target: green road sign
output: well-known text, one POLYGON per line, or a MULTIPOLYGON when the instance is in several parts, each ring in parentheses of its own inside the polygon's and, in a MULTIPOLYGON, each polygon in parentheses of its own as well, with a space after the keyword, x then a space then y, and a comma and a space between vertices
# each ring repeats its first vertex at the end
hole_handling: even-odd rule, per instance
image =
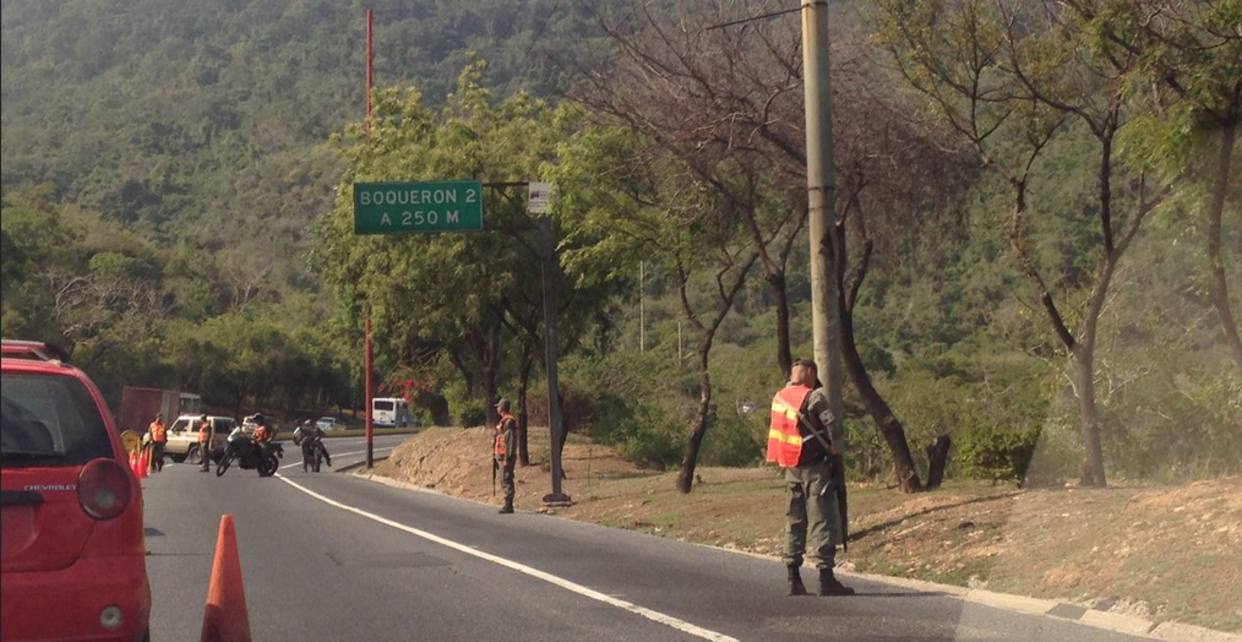
POLYGON ((443 181, 418 183, 392 182, 354 183, 355 234, 382 234, 429 233, 459 231, 477 231, 483 229, 482 203, 482 187, 480 181, 443 181))

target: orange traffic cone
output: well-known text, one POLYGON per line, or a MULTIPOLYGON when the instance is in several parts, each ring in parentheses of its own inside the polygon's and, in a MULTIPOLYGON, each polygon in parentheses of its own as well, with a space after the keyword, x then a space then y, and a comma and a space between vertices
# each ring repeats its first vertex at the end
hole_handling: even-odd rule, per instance
POLYGON ((251 638, 234 523, 232 515, 222 515, 210 580, 200 642, 250 642, 251 638))
POLYGON ((142 477, 139 469, 138 451, 131 451, 129 454, 129 464, 131 469, 135 476, 142 477))
POLYGON ((148 458, 146 449, 144 447, 138 457, 138 476, 142 479, 146 479, 148 476, 148 458))

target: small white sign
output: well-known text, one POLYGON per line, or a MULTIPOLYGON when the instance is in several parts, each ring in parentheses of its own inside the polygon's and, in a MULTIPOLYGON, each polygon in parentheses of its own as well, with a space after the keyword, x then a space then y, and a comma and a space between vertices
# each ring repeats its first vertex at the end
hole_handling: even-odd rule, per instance
POLYGON ((528 188, 528 212, 535 214, 546 214, 551 210, 552 184, 543 182, 530 182, 528 188))

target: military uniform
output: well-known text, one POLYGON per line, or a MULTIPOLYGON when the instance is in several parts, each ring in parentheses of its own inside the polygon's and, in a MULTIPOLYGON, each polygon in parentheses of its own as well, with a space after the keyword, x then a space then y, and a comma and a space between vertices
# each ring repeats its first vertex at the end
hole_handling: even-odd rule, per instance
POLYGON ((787 498, 786 533, 783 559, 787 567, 791 595, 806 594, 799 573, 805 555, 809 552, 820 572, 820 595, 845 595, 854 593, 835 579, 834 572, 836 547, 843 542, 843 531, 832 469, 834 459, 825 444, 840 443, 840 426, 831 412, 826 391, 794 382, 779 391, 773 401, 767 455, 767 460, 782 466, 787 498))
POLYGON ((152 465, 156 471, 162 471, 164 461, 164 454, 167 438, 166 427, 162 420, 162 415, 157 415, 156 419, 149 425, 149 433, 152 443, 152 465))
POLYGON ((515 494, 514 470, 516 463, 517 438, 516 437, 517 421, 510 413, 510 404, 508 400, 502 398, 496 407, 500 414, 500 419, 496 427, 493 452, 494 464, 501 472, 502 487, 504 494, 504 506, 498 511, 502 514, 512 513, 515 494))
POLYGON ((212 448, 211 446, 213 429, 211 422, 204 416, 200 420, 198 432, 198 439, 199 447, 202 459, 200 467, 200 472, 208 472, 210 464, 212 448))

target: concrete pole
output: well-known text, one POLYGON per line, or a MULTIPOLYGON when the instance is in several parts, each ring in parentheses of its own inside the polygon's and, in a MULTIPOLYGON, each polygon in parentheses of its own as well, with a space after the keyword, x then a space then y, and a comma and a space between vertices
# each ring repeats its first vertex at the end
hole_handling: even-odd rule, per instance
POLYGON ((835 185, 833 175, 829 57, 828 8, 826 0, 802 0, 802 23, 806 126, 807 169, 814 353, 821 380, 828 389, 831 409, 836 417, 842 417, 842 392, 844 377, 841 355, 837 279, 831 243, 834 215, 835 185))

